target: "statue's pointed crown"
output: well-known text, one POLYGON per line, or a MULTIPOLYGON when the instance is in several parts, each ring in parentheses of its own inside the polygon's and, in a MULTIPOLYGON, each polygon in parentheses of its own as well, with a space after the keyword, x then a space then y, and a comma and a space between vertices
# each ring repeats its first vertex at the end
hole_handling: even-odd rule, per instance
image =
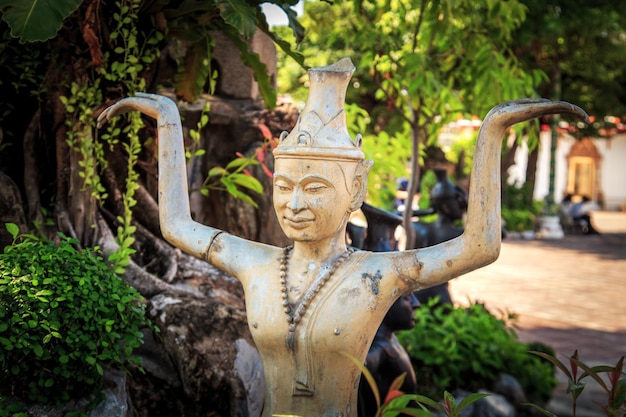
POLYGON ((306 104, 299 117, 296 125, 291 133, 283 132, 278 145, 273 151, 275 158, 285 157, 315 159, 363 160, 365 156, 361 150, 361 138, 358 134, 356 140, 352 140, 347 130, 344 106, 347 87, 355 68, 349 58, 345 58, 329 66, 308 69, 310 88, 306 104))

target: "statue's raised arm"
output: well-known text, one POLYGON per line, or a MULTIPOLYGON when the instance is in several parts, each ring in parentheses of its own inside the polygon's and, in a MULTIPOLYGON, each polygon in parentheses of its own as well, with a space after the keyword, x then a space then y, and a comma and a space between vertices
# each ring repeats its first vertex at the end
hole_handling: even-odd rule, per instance
POLYGON ((467 216, 467 221, 462 235, 454 239, 439 245, 415 251, 420 260, 424 260, 419 284, 435 285, 493 262, 498 258, 501 242, 501 189, 500 166, 501 144, 507 128, 517 123, 552 114, 569 114, 586 121, 588 117, 584 110, 570 103, 559 101, 555 102, 545 99, 522 99, 503 103, 493 108, 484 119, 479 130, 470 179, 467 216))
MULTIPOLYGON (((159 199, 158 197, 160 225, 163 237, 173 245, 193 256, 207 260, 211 246, 221 231, 194 221, 191 217, 188 190, 186 168, 186 160, 180 114, 175 102, 164 96, 137 92, 136 96, 123 99, 104 110, 98 118, 98 127, 102 126, 105 122, 118 115, 131 111, 139 111, 155 119, 157 123, 158 141, 158 167, 159 175, 158 187, 159 199)), ((240 243, 246 244, 242 239, 240 243)), ((237 238, 230 236, 233 240, 237 238)))

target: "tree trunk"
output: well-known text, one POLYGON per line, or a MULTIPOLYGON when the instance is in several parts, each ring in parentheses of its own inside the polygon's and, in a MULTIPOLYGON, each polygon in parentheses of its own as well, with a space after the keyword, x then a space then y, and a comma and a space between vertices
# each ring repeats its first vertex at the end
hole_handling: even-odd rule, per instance
POLYGON ((529 191, 531 196, 534 196, 534 192, 536 180, 536 175, 538 158, 539 154, 539 148, 537 145, 530 153, 527 161, 526 176, 526 183, 529 184, 529 191))

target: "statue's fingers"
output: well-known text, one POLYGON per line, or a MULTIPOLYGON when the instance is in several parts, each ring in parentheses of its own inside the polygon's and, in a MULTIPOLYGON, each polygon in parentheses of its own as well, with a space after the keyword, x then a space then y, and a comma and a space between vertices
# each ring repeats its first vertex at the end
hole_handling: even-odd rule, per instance
POLYGON ((148 115, 156 118, 161 109, 162 105, 151 98, 143 97, 129 97, 121 100, 106 109, 102 113, 98 118, 99 125, 104 123, 110 120, 114 117, 130 111, 136 110, 148 115))
POLYGON ((169 98, 165 96, 156 94, 137 92, 136 97, 145 99, 152 100, 157 103, 161 106, 160 111, 169 113, 173 111, 177 113, 178 112, 178 108, 175 102, 169 98))
POLYGON ((97 128, 100 128, 107 122, 111 119, 110 113, 112 108, 112 106, 111 106, 105 109, 101 112, 97 118, 97 128))
POLYGON ((136 97, 150 99, 158 102, 162 102, 167 98, 161 95, 160 95, 149 93, 142 92, 138 92, 134 94, 136 97))

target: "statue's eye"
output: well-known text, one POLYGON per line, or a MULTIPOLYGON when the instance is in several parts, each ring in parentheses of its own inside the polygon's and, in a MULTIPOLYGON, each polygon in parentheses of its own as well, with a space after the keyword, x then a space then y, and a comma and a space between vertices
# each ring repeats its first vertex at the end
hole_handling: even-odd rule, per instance
POLYGON ((311 193, 318 193, 328 188, 328 186, 322 183, 314 182, 316 183, 310 183, 306 185, 305 190, 306 192, 311 193))
POLYGON ((274 185, 275 188, 282 192, 286 192, 291 190, 291 187, 287 182, 283 181, 276 181, 274 185))

